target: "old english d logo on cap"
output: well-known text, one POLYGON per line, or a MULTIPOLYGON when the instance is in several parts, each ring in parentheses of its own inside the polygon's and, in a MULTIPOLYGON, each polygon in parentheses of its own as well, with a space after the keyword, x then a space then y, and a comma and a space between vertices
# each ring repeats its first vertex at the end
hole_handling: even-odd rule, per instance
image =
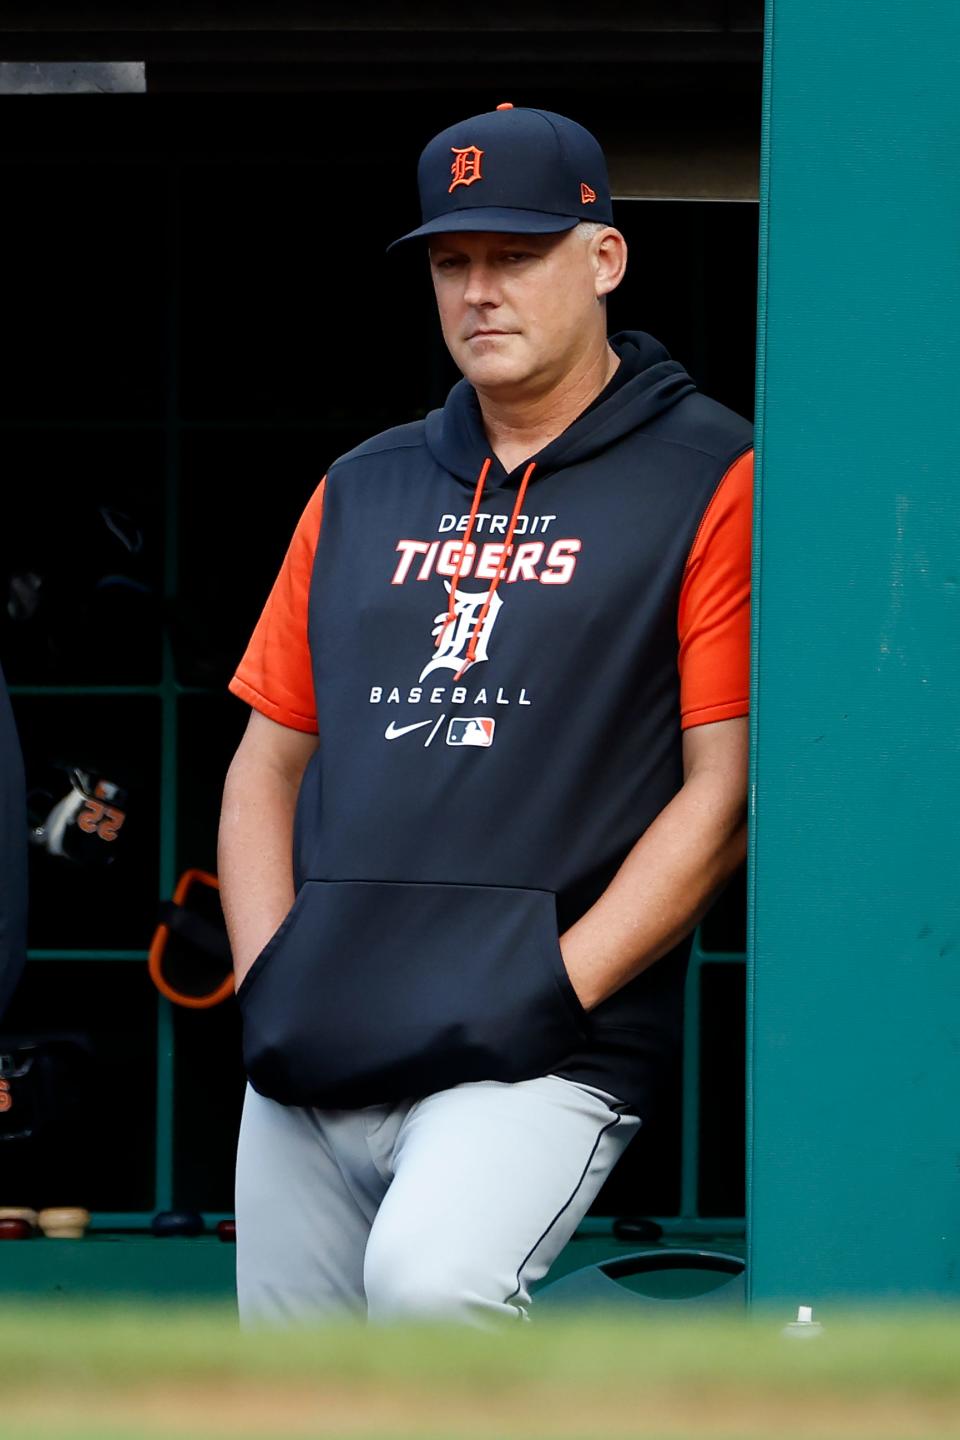
POLYGON ((484 152, 474 145, 462 148, 450 147, 454 158, 450 168, 452 177, 452 182, 447 190, 449 194, 459 185, 468 186, 482 179, 481 162, 484 152))

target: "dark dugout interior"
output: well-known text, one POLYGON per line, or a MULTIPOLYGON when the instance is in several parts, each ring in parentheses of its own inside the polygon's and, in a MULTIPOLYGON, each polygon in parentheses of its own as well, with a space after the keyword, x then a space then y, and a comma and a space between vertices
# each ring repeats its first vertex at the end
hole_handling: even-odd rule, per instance
MULTIPOLYGON (((65 1189, 93 1211, 151 1212, 156 1195, 157 997, 141 960, 115 964, 106 955, 146 950, 171 864, 161 856, 163 828, 175 813, 174 877, 189 867, 214 868, 220 787, 248 711, 225 691, 305 503, 331 461, 363 438, 440 405, 456 374, 440 340, 423 251, 384 255, 388 242, 418 221, 414 168, 421 147, 440 127, 506 100, 561 111, 593 129, 610 156, 618 222, 631 246, 628 280, 610 302, 610 329, 643 328, 659 338, 708 394, 752 418, 757 247, 756 164, 760 107, 760 24, 755 5, 659 7, 599 6, 598 29, 498 28, 497 6, 482 36, 416 28, 295 34, 181 32, 103 24, 95 34, 8 29, 6 55, 35 61, 146 56, 146 95, 3 95, 6 280, 2 389, 5 512, 0 646, 33 789, 49 795, 56 763, 88 764, 121 778, 130 791, 129 823, 114 865, 97 871, 32 853, 29 945, 35 954, 3 1031, 79 1027, 95 1040, 102 1071, 91 1122, 50 1154, 34 1156, 26 1188, 42 1202, 65 1189), (168 675, 179 688, 172 722, 156 689, 168 675)), ((238 1018, 232 999, 213 1010, 173 1013, 173 1203, 209 1211, 232 1211, 232 1162, 242 1089, 238 1018)), ((702 970, 699 1215, 743 1216, 744 967, 726 964, 702 970)), ((645 1126, 593 1205, 593 1215, 678 1215, 681 1204, 681 1095, 679 1074, 661 1112, 645 1126)), ((707 949, 744 951, 744 883, 738 874, 702 928, 707 949)), ((6 1193, 11 1159, 0 1153, 6 1193)))

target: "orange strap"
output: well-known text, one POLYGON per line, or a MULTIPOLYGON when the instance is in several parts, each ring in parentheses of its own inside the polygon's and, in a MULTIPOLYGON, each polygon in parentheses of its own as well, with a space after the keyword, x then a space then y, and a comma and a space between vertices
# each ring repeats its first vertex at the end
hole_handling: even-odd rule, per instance
MULTIPOLYGON (((149 951, 148 964, 149 975, 159 992, 172 1002, 187 1008, 196 1009, 211 1008, 224 1000, 235 991, 235 978, 232 971, 214 991, 205 996, 186 995, 174 989, 165 978, 162 971, 163 958, 170 933, 170 927, 162 922, 154 934, 149 951)), ((200 883, 219 890, 219 882, 216 876, 204 871, 192 869, 181 875, 174 892, 173 903, 181 905, 193 883, 200 883)))
POLYGON ((476 516, 487 476, 493 461, 488 456, 483 463, 477 480, 466 532, 460 550, 453 577, 451 581, 447 614, 438 632, 434 648, 439 647, 448 626, 455 620, 456 614, 455 607, 457 590, 467 548, 470 543, 476 516))
POLYGON ((537 462, 530 462, 523 474, 509 523, 502 554, 502 562, 498 565, 496 573, 470 637, 464 662, 453 678, 458 681, 475 659, 479 636, 482 632, 482 627, 501 578, 505 571, 517 520, 521 510, 528 482, 537 462))

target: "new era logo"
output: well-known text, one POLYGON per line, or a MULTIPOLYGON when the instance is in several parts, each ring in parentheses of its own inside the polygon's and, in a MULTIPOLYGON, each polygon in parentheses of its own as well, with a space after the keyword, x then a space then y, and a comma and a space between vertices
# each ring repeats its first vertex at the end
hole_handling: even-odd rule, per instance
POLYGON ((580 186, 581 204, 587 204, 595 202, 597 198, 596 192, 588 185, 585 182, 581 182, 580 186))
POLYGON ((447 745, 462 746, 489 747, 493 742, 495 720, 489 717, 454 717, 449 723, 446 738, 447 745))

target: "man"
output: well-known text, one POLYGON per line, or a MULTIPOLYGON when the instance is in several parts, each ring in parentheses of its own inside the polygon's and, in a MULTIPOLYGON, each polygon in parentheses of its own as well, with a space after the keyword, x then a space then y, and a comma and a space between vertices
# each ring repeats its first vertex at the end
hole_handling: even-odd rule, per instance
MULTIPOLYGON (((242 1324, 365 1312, 369 1318, 446 1317, 481 1326, 528 1316, 531 1283, 545 1275, 649 1109, 679 1041, 683 982, 692 929, 745 853, 751 449, 748 423, 702 395, 654 339, 639 332, 606 339, 605 299, 623 277, 627 245, 614 225, 604 158, 593 136, 561 115, 503 106, 445 130, 424 149, 418 172, 424 224, 402 240, 426 245, 445 342, 463 375, 440 412, 377 436, 335 463, 308 504, 231 689, 254 709, 224 785, 219 874, 235 960, 248 1080, 237 1158, 238 1292, 242 1324)), ((391 342, 402 361, 404 311, 391 342)))

